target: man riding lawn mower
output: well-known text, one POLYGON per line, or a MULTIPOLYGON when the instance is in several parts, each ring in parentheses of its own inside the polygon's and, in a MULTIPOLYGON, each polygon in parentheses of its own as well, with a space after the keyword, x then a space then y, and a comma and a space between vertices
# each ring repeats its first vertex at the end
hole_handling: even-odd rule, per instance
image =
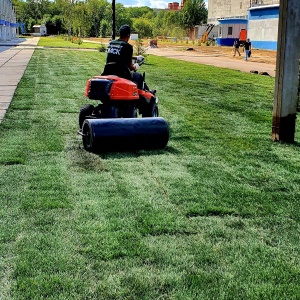
POLYGON ((83 144, 86 150, 95 152, 110 151, 146 149, 159 149, 163 148, 167 145, 169 137, 169 131, 168 126, 164 119, 158 117, 158 100, 156 96, 156 91, 149 91, 145 81, 145 76, 136 72, 137 68, 145 61, 142 56, 132 57, 133 52, 133 48, 128 42, 130 35, 130 27, 124 24, 120 29, 120 39, 111 41, 108 45, 106 63, 103 73, 99 76, 95 76, 87 81, 85 92, 86 97, 92 100, 100 100, 100 104, 96 106, 89 104, 83 106, 80 111, 79 116, 79 132, 82 136, 83 144), (138 119, 138 112, 143 117, 138 119))

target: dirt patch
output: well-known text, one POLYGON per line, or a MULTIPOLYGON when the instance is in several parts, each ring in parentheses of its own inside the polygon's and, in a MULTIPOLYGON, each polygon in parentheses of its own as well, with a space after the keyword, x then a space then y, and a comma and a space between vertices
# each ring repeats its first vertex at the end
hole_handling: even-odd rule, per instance
MULTIPOLYGON (((194 45, 191 41, 187 44, 182 42, 177 42, 179 43, 158 40, 158 49, 177 51, 183 53, 188 56, 197 55, 201 55, 224 57, 233 57, 233 47, 213 46, 202 46, 194 45), (188 48, 193 50, 186 51, 188 48)), ((253 49, 252 54, 251 61, 256 62, 271 64, 276 64, 276 59, 277 51, 265 50, 253 49)), ((108 38, 90 38, 86 39, 97 43, 101 43, 105 44, 109 43, 110 39, 108 38)), ((144 39, 143 42, 143 46, 147 48, 150 40, 144 39)), ((241 57, 244 55, 243 48, 240 48, 241 57)), ((135 45, 135 41, 130 40, 131 45, 135 45)))
MULTIPOLYGON (((165 51, 169 50, 181 52, 188 56, 194 55, 198 55, 200 54, 209 56, 228 57, 233 57, 233 47, 213 46, 202 46, 184 45, 186 46, 181 45, 162 43, 158 43, 158 48, 165 51), (192 50, 186 50, 188 49, 194 49, 192 50)), ((253 49, 252 54, 251 61, 256 62, 271 64, 276 64, 277 51, 261 50, 257 49, 253 49)), ((243 48, 240 48, 241 58, 244 58, 244 53, 243 48)))

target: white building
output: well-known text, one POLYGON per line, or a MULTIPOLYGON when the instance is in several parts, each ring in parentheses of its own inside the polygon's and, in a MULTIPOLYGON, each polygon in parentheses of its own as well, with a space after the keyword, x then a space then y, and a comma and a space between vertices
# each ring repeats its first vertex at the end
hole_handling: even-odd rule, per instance
POLYGON ((248 36, 251 40, 252 44, 254 48, 262 49, 275 50, 277 49, 278 28, 279 14, 279 4, 275 4, 271 5, 265 5, 257 6, 249 8, 248 13, 248 27, 247 25, 248 32, 248 36))
POLYGON ((0 41, 9 41, 15 38, 17 34, 18 25, 16 21, 16 14, 13 6, 11 1, 9 0, 0 0, 0 41))
POLYGON ((33 35, 36 36, 43 36, 47 35, 47 30, 45 25, 34 25, 33 28, 33 35))
POLYGON ((215 24, 219 29, 218 31, 217 44, 225 46, 233 46, 234 38, 240 38, 241 29, 246 32, 247 38, 250 38, 253 48, 274 50, 277 49, 278 22, 279 16, 279 4, 280 0, 208 0, 208 23, 215 24))

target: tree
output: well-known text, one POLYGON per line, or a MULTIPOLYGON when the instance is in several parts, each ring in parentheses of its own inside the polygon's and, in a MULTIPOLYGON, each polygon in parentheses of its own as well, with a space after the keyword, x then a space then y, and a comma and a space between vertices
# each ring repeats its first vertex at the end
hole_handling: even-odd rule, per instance
POLYGON ((128 16, 130 16, 130 18, 148 18, 150 21, 150 19, 155 17, 155 13, 154 10, 146 6, 142 7, 130 7, 126 8, 128 16))
MULTIPOLYGON (((173 36, 172 32, 173 32, 175 28, 177 28, 181 26, 180 19, 180 12, 178 11, 167 11, 164 15, 163 25, 165 29, 167 35, 170 36, 170 35, 173 36)), ((178 34, 174 35, 177 36, 177 35, 178 34)))
MULTIPOLYGON (((127 10, 129 10, 122 5, 123 4, 117 3, 116 6, 116 33, 118 33, 118 29, 123 25, 126 24, 130 26, 132 26, 132 22, 131 17, 128 13, 127 10)), ((110 21, 112 20, 110 17, 110 21)))
POLYGON ((27 9, 29 10, 30 17, 34 19, 36 24, 39 24, 40 22, 43 18, 44 14, 46 14, 47 11, 50 4, 50 1, 46 0, 26 0, 27 5, 27 9))
POLYGON ((138 33, 140 38, 151 37, 152 35, 152 27, 151 23, 148 19, 142 18, 135 18, 137 19, 133 19, 133 31, 137 32, 138 33))
POLYGON ((81 2, 79 2, 75 4, 74 9, 74 14, 73 18, 72 27, 73 35, 80 36, 78 37, 87 36, 88 31, 89 32, 91 27, 91 23, 88 17, 87 9, 87 5, 81 2))
POLYGON ((193 30, 196 25, 200 25, 207 22, 207 9, 204 0, 186 0, 183 7, 181 11, 181 23, 182 27, 190 32, 195 30, 193 30))
POLYGON ((166 35, 166 32, 165 34, 163 25, 164 21, 164 16, 166 11, 162 10, 160 11, 159 11, 155 18, 154 18, 152 22, 153 30, 153 36, 159 36, 166 35))
POLYGON ((100 37, 105 37, 110 35, 111 33, 111 25, 106 19, 102 19, 100 23, 100 31, 99 33, 100 37))
POLYGON ((74 17, 75 13, 75 8, 76 0, 56 0, 57 5, 59 6, 62 12, 62 14, 64 25, 67 30, 69 36, 72 34, 73 22, 74 17))
POLYGON ((87 0, 84 4, 86 7, 87 18, 87 22, 89 22, 89 31, 86 33, 90 36, 99 36, 100 34, 100 25, 102 20, 105 19, 106 14, 106 10, 112 6, 105 0, 87 0))

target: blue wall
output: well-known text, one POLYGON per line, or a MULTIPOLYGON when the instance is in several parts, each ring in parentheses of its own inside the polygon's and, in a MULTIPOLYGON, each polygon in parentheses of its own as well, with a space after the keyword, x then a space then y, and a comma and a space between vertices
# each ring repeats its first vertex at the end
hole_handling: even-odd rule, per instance
POLYGON ((254 48, 258 49, 273 50, 277 50, 277 42, 273 41, 256 41, 251 40, 252 46, 254 48))
POLYGON ((233 46, 235 38, 217 38, 217 45, 222 46, 233 46))
POLYGON ((232 18, 230 19, 222 19, 218 20, 220 24, 247 24, 248 20, 244 19, 238 19, 240 18, 234 19, 236 18, 232 18))
POLYGON ((248 19, 251 20, 272 19, 270 18, 279 18, 279 7, 269 7, 271 8, 266 8, 251 10, 249 10, 248 19))

